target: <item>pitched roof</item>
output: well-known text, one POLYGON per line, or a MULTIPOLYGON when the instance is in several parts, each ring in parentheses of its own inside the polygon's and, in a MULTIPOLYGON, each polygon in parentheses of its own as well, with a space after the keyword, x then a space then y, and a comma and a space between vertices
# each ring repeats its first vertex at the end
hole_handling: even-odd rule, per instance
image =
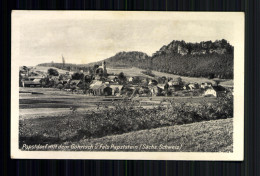
POLYGON ((123 85, 110 85, 109 87, 113 89, 119 88, 117 89, 121 90, 123 87, 123 85))
POLYGON ((107 87, 107 85, 103 84, 101 85, 94 85, 89 89, 95 90, 99 89, 103 89, 107 87))
POLYGON ((42 84, 40 82, 32 81, 23 81, 25 85, 26 84, 42 84))
POLYGON ((109 75, 111 76, 106 77, 110 79, 118 78, 118 77, 114 75, 109 75))
POLYGON ((166 84, 157 84, 157 86, 163 89, 164 89, 164 88, 166 84))
POLYGON ((105 84, 101 81, 94 80, 90 86, 90 88, 94 87, 95 86, 99 86, 103 84, 105 84))

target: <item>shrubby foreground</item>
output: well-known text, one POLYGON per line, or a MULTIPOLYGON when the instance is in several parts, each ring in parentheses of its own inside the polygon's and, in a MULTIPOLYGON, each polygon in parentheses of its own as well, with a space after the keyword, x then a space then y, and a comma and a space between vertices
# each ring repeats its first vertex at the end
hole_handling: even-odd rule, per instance
MULTIPOLYGON (((161 132, 162 127, 171 127, 192 123, 196 122, 221 119, 232 118, 233 116, 233 95, 227 95, 226 97, 218 98, 217 103, 209 103, 205 102, 201 103, 177 103, 168 99, 168 105, 163 105, 162 101, 160 105, 147 109, 138 106, 139 102, 137 101, 118 101, 112 102, 113 106, 112 109, 105 106, 98 106, 97 111, 79 112, 73 111, 68 115, 63 115, 51 118, 45 117, 34 119, 30 119, 20 120, 19 126, 20 144, 20 148, 22 148, 23 144, 31 145, 36 144, 59 144, 78 143, 82 141, 86 141, 90 144, 92 140, 99 140, 96 138, 102 138, 108 136, 112 136, 142 130, 148 130, 141 134, 140 138, 147 136, 150 130, 157 128, 158 135, 162 138, 172 134, 161 132)), ((212 136, 215 140, 218 136, 212 136)), ((195 143, 194 139, 189 140, 195 143)), ((232 137, 228 141, 232 141, 232 137)), ((233 132, 230 130, 229 134, 233 132)))

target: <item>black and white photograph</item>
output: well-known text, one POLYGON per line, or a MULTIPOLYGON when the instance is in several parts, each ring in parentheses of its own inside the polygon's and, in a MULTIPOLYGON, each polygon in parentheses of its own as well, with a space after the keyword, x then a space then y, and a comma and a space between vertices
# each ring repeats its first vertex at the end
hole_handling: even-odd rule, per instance
POLYGON ((11 158, 82 159, 137 159, 190 160, 243 160, 244 102, 244 14, 235 12, 133 12, 89 11, 12 11, 12 41, 11 120, 11 158))

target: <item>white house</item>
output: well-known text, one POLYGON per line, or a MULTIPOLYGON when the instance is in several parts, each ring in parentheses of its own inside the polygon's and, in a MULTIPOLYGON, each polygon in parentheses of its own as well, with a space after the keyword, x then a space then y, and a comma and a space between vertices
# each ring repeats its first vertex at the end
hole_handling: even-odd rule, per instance
POLYGON ((213 95, 214 97, 218 97, 224 95, 222 94, 226 94, 226 92, 227 92, 225 88, 221 86, 213 86, 208 88, 207 88, 204 93, 204 96, 208 96, 213 95))
POLYGON ((212 96, 217 97, 217 91, 212 88, 209 88, 205 90, 204 95, 205 96, 212 96))
POLYGON ((133 81, 134 77, 129 77, 128 81, 131 82, 133 81))

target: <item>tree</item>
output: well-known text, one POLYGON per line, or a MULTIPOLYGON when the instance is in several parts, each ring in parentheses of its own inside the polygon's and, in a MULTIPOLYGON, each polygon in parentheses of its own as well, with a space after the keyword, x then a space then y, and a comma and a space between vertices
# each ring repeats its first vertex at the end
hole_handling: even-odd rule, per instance
POLYGON ((209 79, 213 79, 214 78, 214 74, 212 73, 211 72, 208 76, 209 79))
POLYGON ((139 78, 141 77, 136 76, 138 77, 134 77, 133 82, 135 84, 139 84, 143 81, 139 78))
POLYGON ((179 78, 176 78, 176 80, 179 84, 180 85, 182 86, 184 84, 181 77, 177 77, 179 78))
POLYGON ((76 84, 74 84, 70 86, 70 88, 72 92, 73 93, 77 88, 76 84))
POLYGON ((90 83, 93 79, 92 75, 86 75, 85 77, 85 81, 86 83, 90 83))
POLYGON ((84 74, 83 73, 79 73, 77 72, 72 75, 72 79, 79 80, 83 80, 84 76, 84 74))
POLYGON ((57 87, 57 88, 61 90, 63 87, 63 85, 62 84, 58 84, 57 87))
POLYGON ((123 72, 120 72, 118 76, 118 77, 120 81, 121 82, 125 82, 126 81, 126 77, 123 72))
POLYGON ((51 79, 47 85, 47 87, 54 87, 55 83, 53 79, 51 79))
POLYGON ((100 66, 96 64, 97 65, 94 65, 93 70, 95 73, 95 70, 100 66))
POLYGON ((19 74, 19 87, 22 87, 22 76, 20 71, 19 74))
POLYGON ((220 80, 214 80, 216 86, 219 86, 219 83, 222 81, 220 80))
POLYGON ((24 71, 26 71, 27 76, 29 76, 29 74, 30 68, 29 68, 25 66, 22 67, 24 71))
POLYGON ((42 78, 40 81, 40 82, 42 86, 43 87, 47 87, 45 86, 49 85, 49 78, 42 78))
POLYGON ((63 80, 64 76, 62 75, 59 76, 59 81, 63 80))
POLYGON ((49 70, 48 68, 48 74, 52 76, 58 76, 59 74, 59 72, 55 69, 50 68, 49 70))

